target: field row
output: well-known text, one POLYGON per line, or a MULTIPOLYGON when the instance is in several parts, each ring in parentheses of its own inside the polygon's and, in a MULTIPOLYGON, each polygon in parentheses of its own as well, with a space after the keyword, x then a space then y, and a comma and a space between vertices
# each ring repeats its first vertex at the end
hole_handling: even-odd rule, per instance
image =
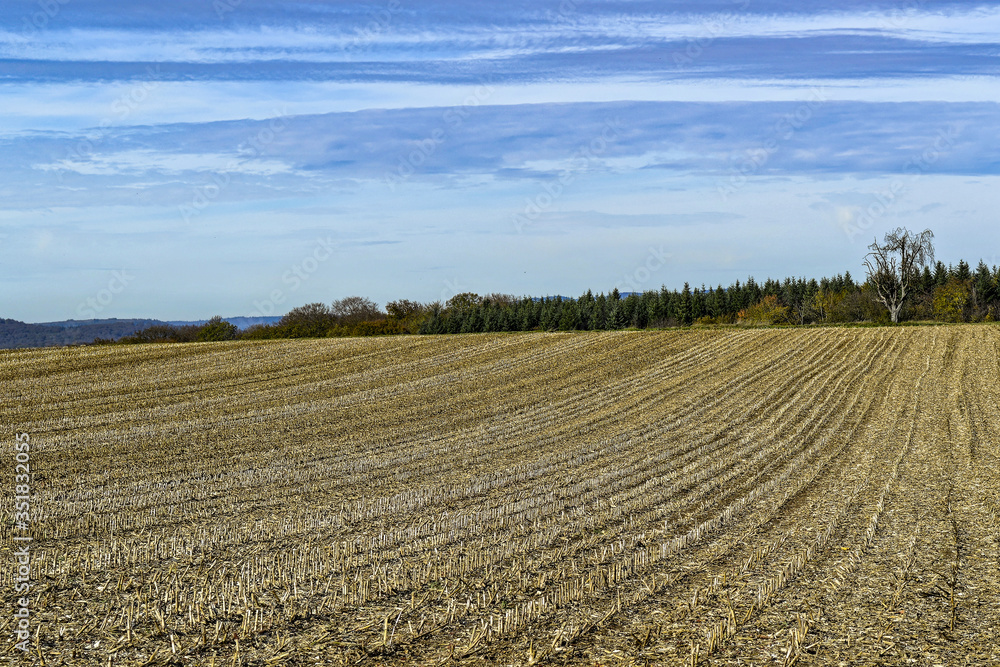
MULTIPOLYGON (((1000 329, 965 327, 650 332, 409 337, 0 352, 3 409, 14 431, 31 434, 32 656, 68 664, 633 664, 996 664, 993 631, 1000 621, 1000 329)), ((0 542, 7 563, 19 547, 7 533, 0 542)), ((1 631, 13 638, 15 619, 2 618, 1 631)))

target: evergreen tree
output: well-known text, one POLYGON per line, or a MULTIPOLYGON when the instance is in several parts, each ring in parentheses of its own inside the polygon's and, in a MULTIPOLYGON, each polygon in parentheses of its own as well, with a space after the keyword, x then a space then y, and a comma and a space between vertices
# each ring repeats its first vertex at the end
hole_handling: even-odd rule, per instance
POLYGON ((699 289, 692 290, 692 322, 696 321, 706 315, 707 311, 707 296, 704 285, 699 289))
POLYGON ((591 330, 594 314, 594 299, 592 294, 589 290, 576 302, 577 316, 577 328, 581 330, 591 330))
MULTIPOLYGON (((782 284, 775 280, 768 277, 761 291, 762 296, 782 296, 782 284)), ((786 278, 786 283, 792 282, 790 278, 786 278)))
POLYGON ((709 287, 703 296, 704 308, 704 316, 715 318, 718 312, 717 303, 718 298, 716 290, 712 287, 709 287))
POLYGON ((981 319, 989 313, 990 306, 997 300, 998 292, 994 277, 989 268, 984 261, 980 260, 972 280, 972 293, 976 319, 981 319))
POLYGON ((463 320, 461 327, 459 330, 460 333, 481 333, 484 329, 484 323, 482 315, 482 309, 477 306, 468 309, 462 312, 463 320))
POLYGON ((627 322, 621 300, 616 301, 611 301, 608 319, 608 329, 612 329, 616 330, 625 328, 627 326, 627 322))
POLYGON ((624 327, 636 326, 635 323, 635 314, 638 308, 639 302, 638 294, 632 293, 621 302, 622 316, 625 322, 624 327))
POLYGON ((761 290, 752 276, 749 276, 744 289, 746 305, 744 307, 756 304, 761 300, 762 296, 761 290))
POLYGON ((464 312, 458 311, 447 310, 444 315, 443 329, 442 333, 454 334, 458 333, 462 330, 464 319, 464 312))
POLYGON ((657 321, 665 321, 672 316, 673 310, 673 291, 668 289, 665 285, 661 285, 658 295, 656 308, 657 316, 657 321))
POLYGON ((645 292, 639 297, 638 304, 633 314, 633 324, 638 328, 645 329, 649 323, 648 313, 649 315, 649 306, 655 293, 651 292, 645 292))
POLYGON ((676 316, 680 324, 688 327, 693 321, 692 295, 689 283, 685 282, 678 303, 676 316))
POLYGON ((519 323, 521 331, 529 331, 533 330, 539 326, 539 321, 537 315, 537 311, 535 302, 527 298, 522 304, 520 310, 520 321, 519 323))
POLYGON ((651 294, 651 298, 648 305, 647 318, 650 326, 662 326, 663 322, 667 316, 667 311, 665 307, 665 296, 668 292, 667 288, 661 285, 660 290, 651 294))
POLYGON ((552 299, 547 299, 543 301, 540 323, 541 328, 545 331, 550 331, 555 329, 558 325, 559 317, 556 300, 552 299))
POLYGON ((934 276, 934 283, 936 287, 940 287, 946 285, 949 279, 949 271, 942 261, 938 260, 935 265, 934 276))
POLYGON ((561 311, 557 329, 564 331, 569 331, 578 329, 578 315, 577 304, 571 301, 567 301, 561 305, 561 311))
POLYGON ((734 314, 745 307, 744 302, 744 294, 739 279, 728 287, 727 294, 727 315, 734 314))
POLYGON ((486 332, 498 332, 504 330, 504 319, 502 307, 498 304, 490 302, 487 298, 482 307, 483 311, 483 330, 486 332))
POLYGON ((710 301, 710 305, 709 314, 715 318, 728 316, 727 295, 725 290, 720 283, 715 290, 710 301))
POLYGON ((928 265, 923 268, 923 270, 920 285, 921 292, 925 294, 931 294, 935 286, 934 278, 928 265))
POLYGON ((594 309, 591 325, 592 329, 597 330, 604 330, 609 328, 608 319, 608 313, 609 309, 607 297, 602 293, 595 298, 594 309))
POLYGON ((440 327, 439 314, 432 311, 421 323, 417 333, 422 335, 437 334, 441 332, 440 327))

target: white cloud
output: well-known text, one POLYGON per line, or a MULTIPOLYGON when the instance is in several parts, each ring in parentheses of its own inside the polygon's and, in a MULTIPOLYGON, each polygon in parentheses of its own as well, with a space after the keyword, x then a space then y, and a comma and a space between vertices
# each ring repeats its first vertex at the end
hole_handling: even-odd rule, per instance
POLYGON ((85 175, 135 175, 154 172, 166 175, 179 175, 191 172, 238 173, 257 175, 273 175, 292 172, 290 166, 278 160, 235 157, 229 154, 183 153, 175 154, 149 150, 132 150, 90 156, 86 159, 67 158, 53 162, 31 165, 35 169, 46 171, 70 171, 85 175))
POLYGON ((123 30, 80 28, 43 30, 28 41, 15 32, 0 31, 0 57, 78 62, 149 62, 240 63, 281 60, 312 62, 353 62, 360 57, 388 62, 418 61, 430 58, 506 57, 534 54, 616 49, 654 41, 701 41, 724 38, 811 36, 826 34, 874 34, 945 43, 993 43, 1000 32, 1000 8, 984 6, 960 12, 835 12, 812 15, 762 15, 737 12, 696 16, 659 15, 593 16, 578 12, 564 22, 540 20, 533 24, 474 26, 421 27, 386 25, 384 30, 366 31, 349 21, 337 27, 263 25, 252 29, 182 30, 123 30))
MULTIPOLYGON (((29 131, 56 131, 109 126, 153 125, 243 119, 264 119, 278 116, 360 111, 370 109, 395 109, 463 106, 464 101, 475 97, 478 85, 390 83, 350 84, 327 82, 161 82, 141 104, 137 104, 124 118, 114 112, 114 105, 129 90, 125 85, 106 86, 72 83, 0 85, 4 100, 4 113, 0 118, 0 136, 29 131)), ((814 100, 818 89, 830 101, 887 102, 998 102, 997 80, 993 77, 869 79, 863 82, 856 80, 777 79, 771 80, 695 80, 668 82, 618 76, 595 81, 512 84, 491 84, 490 105, 632 101, 695 102, 749 101, 754 102, 814 100)))

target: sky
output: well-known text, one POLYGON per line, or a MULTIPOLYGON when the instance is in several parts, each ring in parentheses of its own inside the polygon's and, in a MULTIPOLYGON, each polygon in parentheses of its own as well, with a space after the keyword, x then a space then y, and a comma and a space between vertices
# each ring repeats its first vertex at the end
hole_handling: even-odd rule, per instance
POLYGON ((933 230, 939 260, 1000 263, 1000 7, 993 3, 928 0, 598 0, 415 1, 133 0, 3 0, 0 17, 0 317, 32 322, 115 317, 179 320, 282 314, 297 306, 360 294, 384 306, 389 300, 445 301, 459 292, 545 295, 727 285, 736 280, 852 274, 862 278, 866 246, 896 227, 933 230))

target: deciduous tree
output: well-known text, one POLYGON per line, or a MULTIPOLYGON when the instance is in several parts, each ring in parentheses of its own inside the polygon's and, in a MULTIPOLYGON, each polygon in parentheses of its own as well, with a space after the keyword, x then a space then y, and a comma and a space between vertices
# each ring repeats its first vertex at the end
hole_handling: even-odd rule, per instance
POLYGON ((295 308, 287 313, 279 322, 278 326, 285 336, 294 338, 307 337, 324 337, 330 328, 336 323, 330 308, 323 303, 315 302, 295 308))
POLYGON ((233 340, 237 338, 239 331, 237 326, 229 322, 222 319, 221 316, 215 316, 199 328, 196 338, 199 341, 224 341, 233 340))
POLYGON ((333 302, 330 311, 336 319, 338 324, 348 326, 354 326, 362 322, 380 320, 386 317, 375 302, 367 298, 358 296, 350 296, 333 302))
POLYGON ((923 267, 934 260, 933 233, 929 228, 918 234, 904 228, 898 228, 886 235, 881 245, 876 241, 868 247, 870 251, 866 256, 864 263, 867 269, 869 283, 874 287, 877 299, 887 308, 893 323, 899 323, 899 314, 906 300, 918 282, 923 267))
POLYGON ((935 290, 933 305, 935 319, 947 322, 961 322, 967 320, 967 313, 970 303, 970 287, 968 281, 952 279, 945 285, 935 290))
POLYGON ((780 304, 778 300, 777 296, 771 295, 765 297, 757 303, 750 307, 743 310, 738 313, 739 322, 749 324, 774 324, 788 321, 789 308, 780 304))

